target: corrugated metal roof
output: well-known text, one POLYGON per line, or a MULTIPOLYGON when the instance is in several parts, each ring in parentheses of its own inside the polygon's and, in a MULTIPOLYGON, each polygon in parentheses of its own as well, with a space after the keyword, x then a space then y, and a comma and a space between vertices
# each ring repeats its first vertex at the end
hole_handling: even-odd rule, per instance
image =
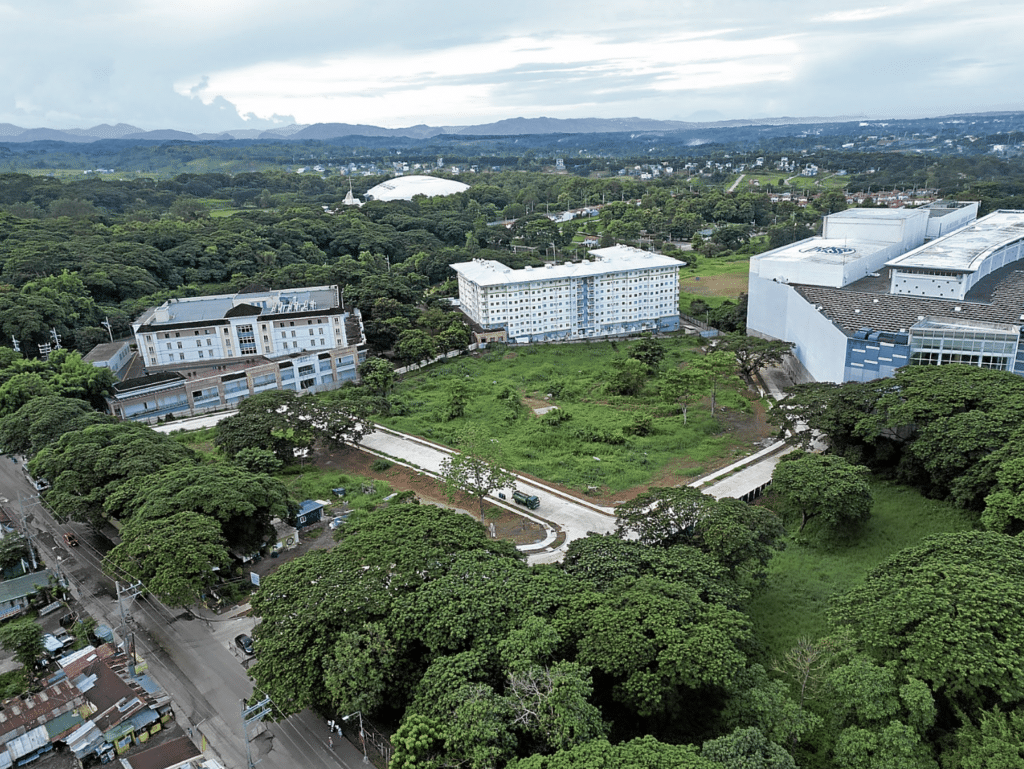
POLYGON ((84 723, 84 719, 74 711, 69 711, 49 721, 45 726, 51 740, 58 739, 70 730, 76 730, 80 725, 84 723))
POLYGON ((12 758, 16 760, 35 751, 50 745, 50 738, 45 726, 39 726, 17 737, 10 740, 6 743, 6 747, 12 758))
POLYGON ((37 592, 37 587, 47 585, 53 573, 49 569, 29 574, 13 579, 0 582, 0 603, 22 598, 37 592))

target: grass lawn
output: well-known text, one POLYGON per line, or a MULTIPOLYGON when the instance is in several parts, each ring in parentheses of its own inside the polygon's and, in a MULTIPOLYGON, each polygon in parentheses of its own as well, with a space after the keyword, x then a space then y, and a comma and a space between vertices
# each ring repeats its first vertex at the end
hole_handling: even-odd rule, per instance
POLYGON ((968 530, 974 527, 968 513, 946 503, 924 498, 916 490, 876 479, 872 484, 874 500, 872 517, 855 543, 849 546, 831 549, 795 544, 791 539, 784 551, 776 555, 770 565, 768 589, 751 601, 750 612, 756 632, 769 657, 779 657, 801 637, 817 638, 829 634, 826 612, 833 597, 842 595, 861 582, 869 571, 897 552, 917 544, 921 539, 932 534, 968 530))
MULTIPOLYGON (((648 484, 676 485, 757 449, 754 443, 767 435, 761 404, 752 399, 737 376, 729 377, 718 398, 726 410, 712 419, 707 402, 690 405, 688 423, 685 427, 679 408, 659 397, 656 377, 648 381, 637 398, 610 394, 606 387, 616 360, 625 358, 633 342, 597 342, 586 344, 535 345, 521 348, 493 347, 478 357, 462 357, 405 376, 395 389, 396 415, 379 419, 388 426, 453 446, 459 433, 469 432, 477 443, 494 447, 508 467, 578 491, 597 485, 603 494, 615 494, 648 484), (465 381, 470 395, 464 416, 447 422, 440 417, 452 381, 465 381), (653 415, 653 432, 647 436, 631 434, 633 420, 642 413, 653 415), (499 395, 511 386, 524 409, 516 419, 499 395), (555 405, 559 411, 538 417, 532 409, 555 405)), ((703 355, 695 338, 677 335, 662 340, 667 353, 661 372, 693 361, 703 355)))

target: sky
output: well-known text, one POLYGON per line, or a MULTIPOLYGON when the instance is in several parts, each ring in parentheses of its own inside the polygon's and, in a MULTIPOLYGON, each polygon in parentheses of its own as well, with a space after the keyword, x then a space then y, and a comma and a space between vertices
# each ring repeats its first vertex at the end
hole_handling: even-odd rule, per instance
POLYGON ((632 117, 692 121, 782 117, 919 117, 992 110, 1024 110, 1024 56, 1019 55, 1024 5, 1014 0, 927 0, 889 5, 866 0, 856 7, 806 0, 653 0, 574 2, 559 0, 518 0, 514 3, 466 2, 244 0, 0 0, 0 122, 25 127, 80 128, 124 122, 146 130, 166 128, 200 132, 331 122, 358 123, 388 127, 473 125, 513 117, 598 118, 632 117))

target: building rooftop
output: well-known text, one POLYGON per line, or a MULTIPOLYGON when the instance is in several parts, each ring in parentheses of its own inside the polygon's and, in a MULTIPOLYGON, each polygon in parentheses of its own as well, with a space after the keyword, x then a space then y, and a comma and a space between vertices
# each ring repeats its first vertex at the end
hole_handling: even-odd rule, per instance
POLYGON ((1000 248, 1016 241, 1024 240, 1024 211, 998 210, 962 228, 940 237, 888 262, 886 267, 903 269, 939 270, 953 272, 975 272, 989 255, 1000 248))
POLYGON ((106 361, 118 354, 127 346, 131 344, 132 340, 120 340, 112 342, 105 342, 95 345, 83 359, 84 362, 92 363, 96 361, 106 361))
POLYGON ((1024 271, 1017 269, 1003 272, 996 286, 989 291, 983 290, 978 296, 972 291, 964 301, 907 295, 896 295, 863 290, 862 280, 843 289, 804 285, 794 285, 796 291, 849 336, 861 327, 871 327, 877 330, 896 332, 905 331, 927 317, 941 317, 953 319, 967 325, 979 322, 1010 325, 1019 325, 1024 311, 1024 271))
POLYGON ((397 177, 379 184, 367 191, 364 197, 368 200, 388 201, 399 200, 410 200, 416 195, 424 195, 428 197, 450 195, 469 189, 469 185, 461 182, 425 175, 412 175, 397 177))
POLYGON ((865 208, 856 207, 830 214, 828 217, 839 220, 844 219, 887 220, 912 219, 921 215, 921 209, 909 208, 892 209, 888 208, 865 208))
POLYGON ((52 575, 51 570, 43 570, 0 582, 0 603, 4 603, 9 601, 26 597, 37 592, 39 587, 48 585, 52 575))
POLYGON ((253 293, 228 294, 172 299, 143 313, 135 322, 144 326, 156 327, 187 323, 210 322, 234 317, 313 312, 338 308, 341 304, 338 286, 318 286, 253 293))
POLYGON ((868 257, 880 251, 892 247, 890 243, 848 239, 813 237, 784 246, 753 258, 766 261, 799 263, 808 262, 833 265, 845 264, 868 257))
POLYGON ((459 274, 480 285, 495 286, 533 281, 594 276, 608 273, 660 267, 683 267, 686 263, 670 257, 622 245, 589 251, 595 259, 559 264, 548 264, 543 267, 514 270, 497 261, 480 259, 451 265, 459 274))

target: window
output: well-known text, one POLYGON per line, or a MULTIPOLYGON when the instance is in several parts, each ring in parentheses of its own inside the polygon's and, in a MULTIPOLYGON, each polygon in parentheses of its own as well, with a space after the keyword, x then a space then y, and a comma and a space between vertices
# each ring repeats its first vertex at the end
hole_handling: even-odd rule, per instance
POLYGON ((257 351, 254 332, 254 328, 252 324, 246 324, 237 326, 238 341, 240 347, 239 351, 241 355, 248 355, 255 354, 257 351))

